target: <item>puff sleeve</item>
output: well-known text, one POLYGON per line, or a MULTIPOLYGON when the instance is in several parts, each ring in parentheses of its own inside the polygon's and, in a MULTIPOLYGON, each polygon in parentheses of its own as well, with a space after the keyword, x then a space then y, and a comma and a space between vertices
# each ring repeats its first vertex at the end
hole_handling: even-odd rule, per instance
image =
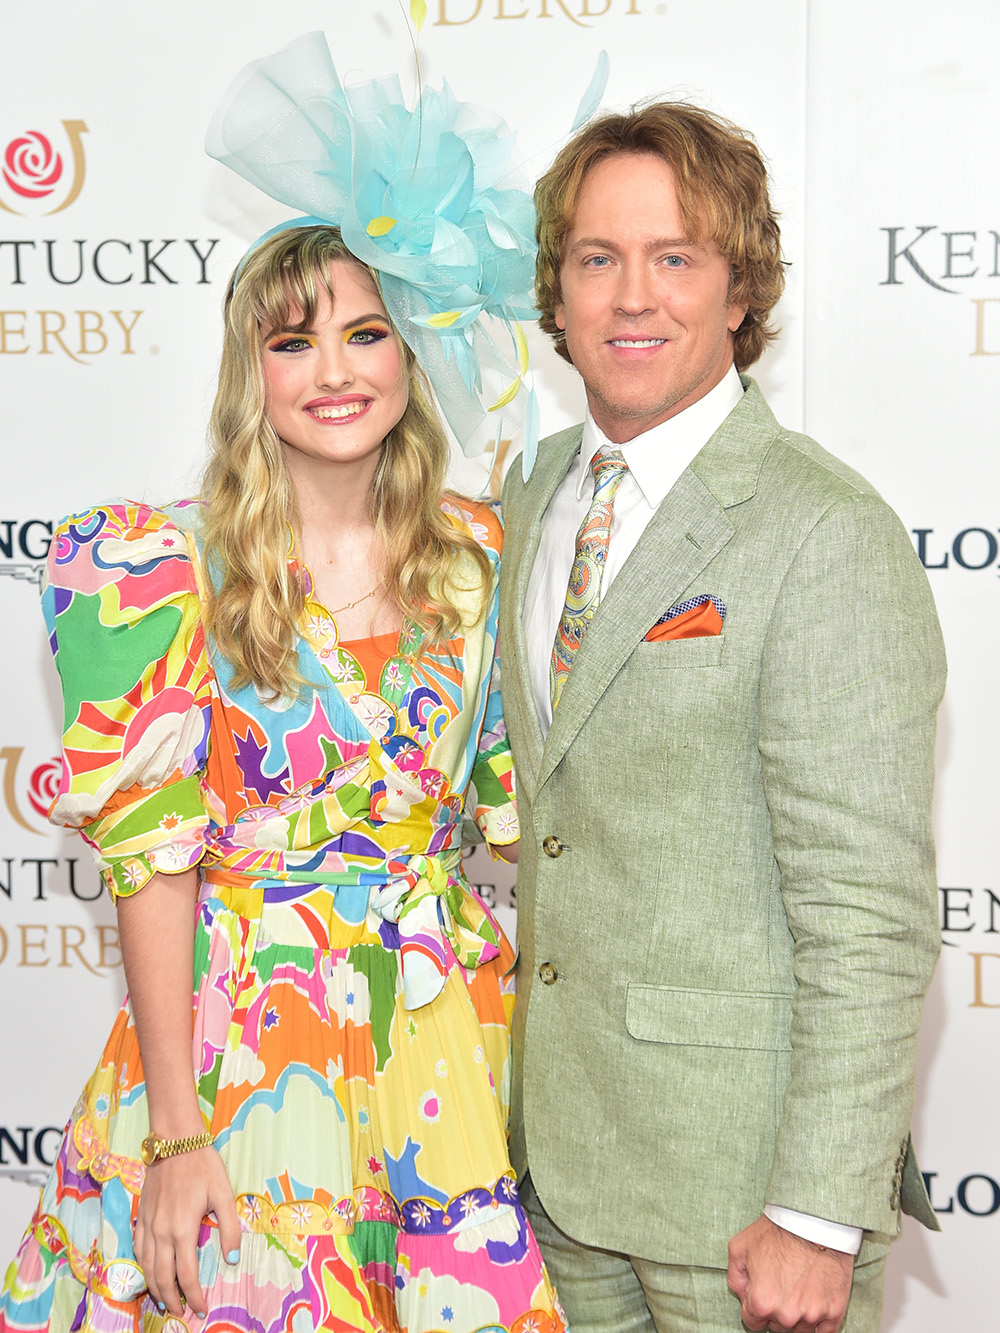
POLYGON ((208 819, 200 797, 200 775, 207 758, 211 687, 195 570, 186 535, 161 510, 122 502, 72 515, 59 525, 51 545, 43 604, 50 644, 61 680, 64 706, 61 782, 48 817, 57 824, 78 829, 94 850, 98 866, 113 897, 135 893, 157 872, 176 873, 194 866, 204 853, 208 819))

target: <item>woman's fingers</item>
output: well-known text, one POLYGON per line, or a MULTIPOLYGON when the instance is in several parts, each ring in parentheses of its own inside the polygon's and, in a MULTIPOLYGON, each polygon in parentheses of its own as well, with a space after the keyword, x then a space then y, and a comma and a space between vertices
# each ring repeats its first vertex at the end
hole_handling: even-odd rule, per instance
POLYGON ((213 1213, 218 1224, 218 1240, 224 1261, 235 1265, 240 1259, 241 1233, 234 1195, 222 1161, 213 1148, 206 1148, 156 1163, 146 1174, 135 1232, 135 1256, 145 1275, 150 1294, 159 1307, 180 1316, 185 1306, 201 1319, 207 1315, 207 1297, 200 1281, 198 1243, 203 1217, 213 1213))
POLYGON ((241 1232, 235 1201, 227 1179, 225 1191, 219 1191, 219 1197, 212 1203, 218 1224, 220 1246, 223 1260, 230 1265, 238 1264, 240 1258, 241 1232))
POLYGON ((198 1266, 198 1255, 195 1237, 190 1243, 186 1243, 174 1252, 174 1264, 176 1275, 176 1285, 188 1306, 200 1318, 205 1318, 207 1311, 207 1303, 200 1281, 198 1266))
POLYGON ((183 1313, 185 1301, 191 1310, 200 1315, 206 1313, 206 1299, 200 1282, 198 1268, 198 1240, 207 1200, 206 1173, 210 1174, 219 1159, 211 1149, 167 1159, 148 1168, 143 1186, 135 1235, 135 1254, 146 1278, 148 1290, 159 1307, 179 1316, 183 1313))
POLYGON ((133 1250, 136 1261, 143 1273, 151 1297, 158 1306, 163 1305, 159 1287, 152 1269, 152 1253, 147 1251, 148 1238, 141 1211, 134 1229, 133 1250))
POLYGON ((175 1271, 173 1248, 159 1241, 156 1245, 151 1269, 145 1269, 149 1288, 159 1306, 176 1315, 183 1314, 183 1304, 174 1279, 175 1271), (153 1280, 149 1281, 151 1271, 153 1280))

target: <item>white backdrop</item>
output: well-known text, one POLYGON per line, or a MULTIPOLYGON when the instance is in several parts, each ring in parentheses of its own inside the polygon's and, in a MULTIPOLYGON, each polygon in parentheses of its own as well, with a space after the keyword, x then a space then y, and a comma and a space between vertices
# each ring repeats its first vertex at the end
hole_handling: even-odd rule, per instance
MULTIPOLYGON (((448 79, 460 97, 500 109, 516 131, 531 176, 539 174, 563 140, 600 49, 611 55, 608 108, 651 95, 688 95, 751 128, 768 155, 791 266, 781 340, 757 372, 780 420, 808 431, 870 477, 900 512, 929 568, 949 647, 951 682, 940 741, 938 819, 945 955, 928 1004, 915 1132, 946 1233, 932 1238, 910 1223, 890 1262, 885 1328, 904 1333, 997 1326, 990 1277, 1000 1218, 1000 1157, 995 1136, 1000 970, 1000 894, 992 877, 993 767, 1000 718, 991 684, 1000 547, 994 417, 1000 369, 1000 178, 990 167, 1000 100, 1000 7, 988 0, 860 0, 430 0, 420 48, 425 81, 448 79)), ((122 993, 113 913, 81 844, 45 826, 60 713, 36 598, 47 533, 61 514, 115 494, 161 502, 194 490, 214 381, 224 280, 248 243, 285 213, 202 155, 202 140, 213 106, 236 69, 312 27, 325 29, 342 77, 397 71, 413 86, 407 29, 395 0, 303 0, 291 9, 256 0, 174 0, 167 6, 49 0, 44 6, 5 6, 0 22, 0 417, 4 434, 0 524, 0 614, 6 630, 0 724, 0 1272, 16 1245, 64 1119, 101 1046, 122 993)), ((545 431, 580 419, 582 396, 574 373, 531 336, 545 431)), ((466 487, 481 485, 481 471, 458 464, 455 477, 466 487)), ((469 866, 474 880, 499 874, 479 853, 469 866)))

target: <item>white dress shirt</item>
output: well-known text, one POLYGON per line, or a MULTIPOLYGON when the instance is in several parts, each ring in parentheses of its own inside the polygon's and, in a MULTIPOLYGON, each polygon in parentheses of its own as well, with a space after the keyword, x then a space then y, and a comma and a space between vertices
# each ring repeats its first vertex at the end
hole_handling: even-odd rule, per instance
MULTIPOLYGON (((619 449, 629 467, 618 485, 601 588, 603 596, 638 542, 657 509, 677 479, 742 398, 743 386, 733 365, 717 386, 682 412, 621 445, 610 443, 587 411, 580 450, 554 493, 544 516, 540 543, 528 585, 523 616, 532 691, 543 734, 547 734, 552 720, 549 673, 552 648, 562 613, 575 552, 576 534, 590 506, 595 486, 590 464, 597 453, 619 449)), ((763 1212, 777 1225, 812 1242, 852 1254, 859 1252, 862 1230, 767 1203, 763 1212)))
POLYGON ((527 589, 524 623, 532 689, 543 734, 547 733, 552 721, 549 675, 552 648, 565 603, 568 582, 575 555, 576 535, 593 499, 594 479, 589 464, 599 452, 619 449, 629 467, 618 486, 602 583, 602 597, 626 562, 656 510, 683 471, 742 398, 743 388, 734 365, 710 392, 682 412, 621 445, 611 444, 587 411, 580 450, 553 496, 544 516, 540 544, 527 589))

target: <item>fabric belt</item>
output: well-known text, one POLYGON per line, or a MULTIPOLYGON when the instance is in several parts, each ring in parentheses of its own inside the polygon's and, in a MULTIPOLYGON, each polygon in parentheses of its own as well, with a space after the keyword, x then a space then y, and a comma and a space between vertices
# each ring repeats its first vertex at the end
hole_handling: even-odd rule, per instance
POLYGON ((239 891, 256 884, 266 890, 266 882, 311 884, 328 887, 369 885, 369 914, 395 927, 398 937, 404 1006, 408 1010, 419 1009, 440 995, 446 982, 450 952, 461 966, 470 970, 499 956, 500 931, 495 919, 461 874, 461 849, 452 849, 433 855, 416 855, 390 859, 381 865, 354 872, 326 873, 307 870, 283 870, 278 876, 259 872, 244 873, 222 865, 202 864, 202 879, 209 884, 239 891))

